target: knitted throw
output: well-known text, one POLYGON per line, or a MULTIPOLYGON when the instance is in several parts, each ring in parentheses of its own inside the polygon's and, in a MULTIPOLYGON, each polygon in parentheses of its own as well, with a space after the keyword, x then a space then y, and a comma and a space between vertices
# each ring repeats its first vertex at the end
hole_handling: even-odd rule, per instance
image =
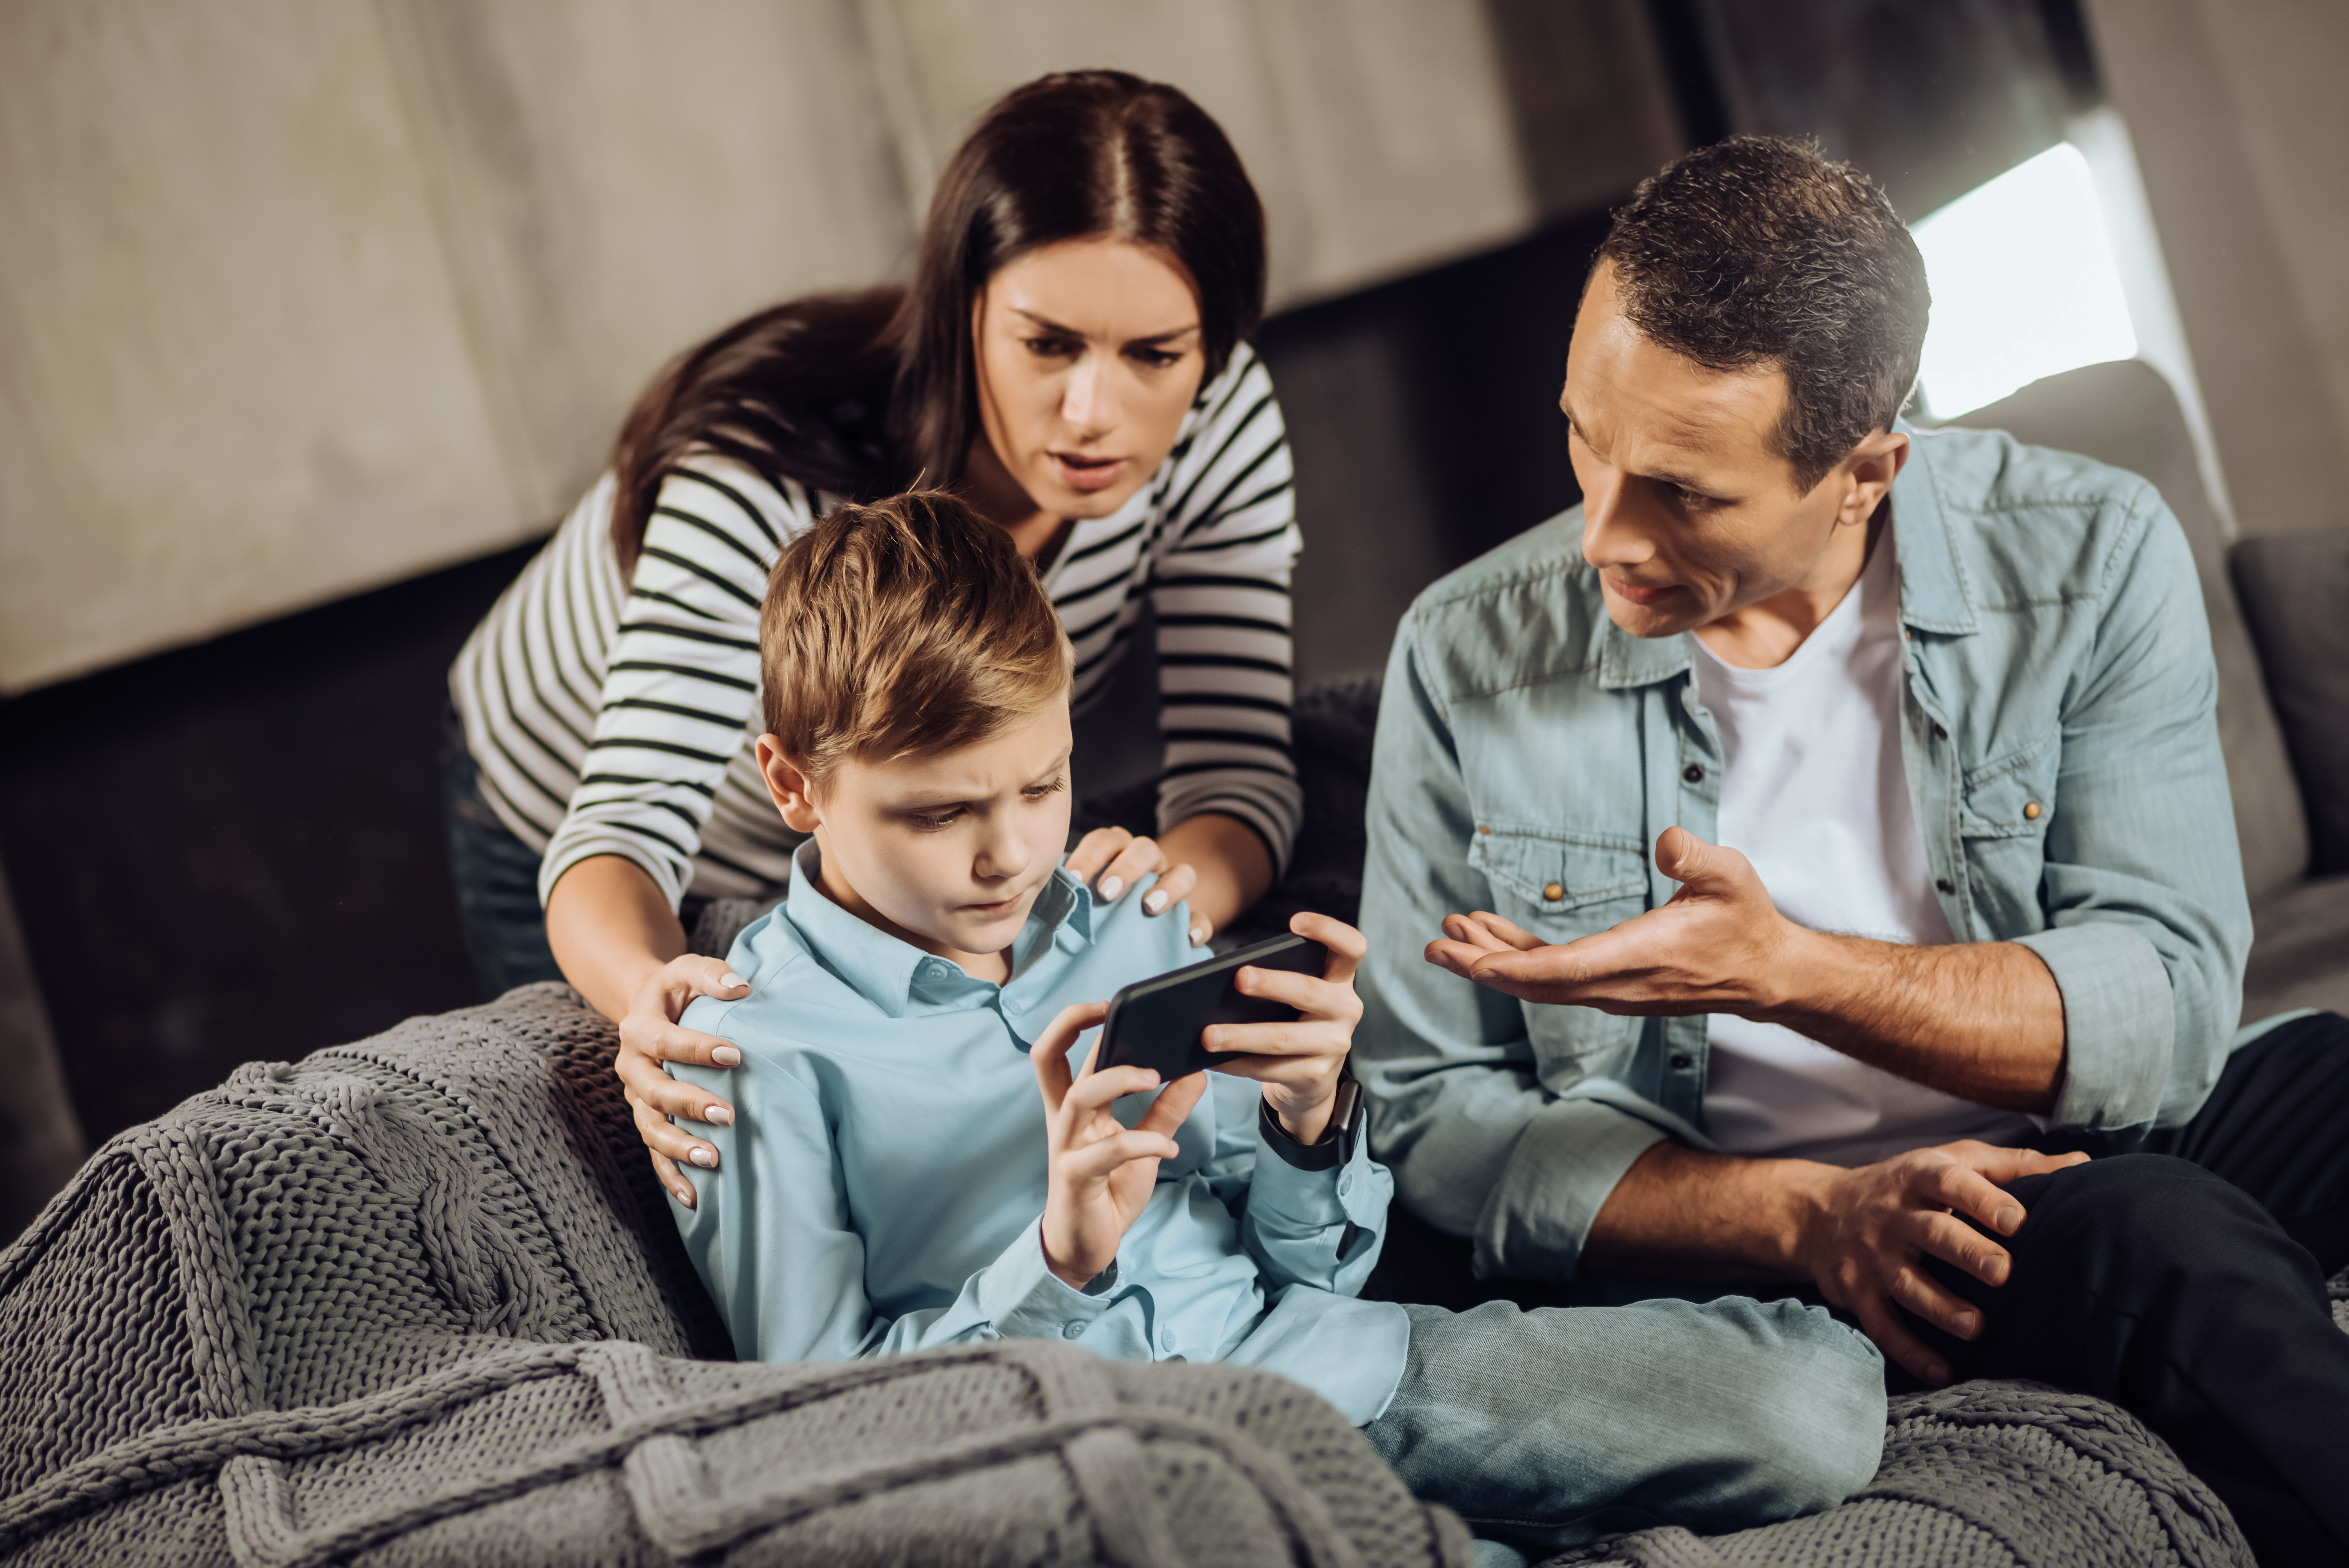
MULTIPOLYGON (((304 1060, 242 1068, 228 1084, 108 1143, 0 1262, 0 1558, 34 1563, 618 1563, 1463 1564, 1473 1548, 1454 1516, 1414 1502, 1344 1420, 1315 1396, 1272 1376, 1221 1367, 1119 1365, 1063 1344, 1021 1342, 843 1366, 739 1365, 683 1253, 611 1071, 614 1031, 563 985, 541 985, 304 1060)), ((2095 1399, 2021 1383, 1976 1383, 1894 1400, 1883 1470, 1855 1501, 1815 1517, 1705 1540, 1671 1528, 1613 1538, 1556 1561, 1644 1568, 2250 1565, 2225 1509, 2134 1418, 2095 1399)), ((2335 1281, 2336 1316, 2349 1323, 2349 1286, 2335 1281)))
POLYGON ((1128 1367, 1066 1345, 1021 1342, 843 1366, 737 1365, 679 1243, 612 1075, 613 1030, 562 985, 541 985, 302 1061, 259 1065, 105 1146, 0 1262, 0 1558, 30 1563, 644 1563, 1318 1564, 1341 1568, 1465 1563, 1472 1543, 1455 1517, 1413 1501, 1345 1420, 1311 1393, 1268 1374, 1212 1366, 1128 1367))

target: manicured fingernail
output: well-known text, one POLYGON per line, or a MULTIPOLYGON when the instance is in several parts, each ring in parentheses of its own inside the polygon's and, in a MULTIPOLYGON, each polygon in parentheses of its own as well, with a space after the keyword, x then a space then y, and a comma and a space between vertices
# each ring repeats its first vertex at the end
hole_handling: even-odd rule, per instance
POLYGON ((730 971, 720 977, 719 987, 728 989, 747 987, 747 982, 730 971))
POLYGON ((1112 902, 1124 888, 1123 879, 1113 876, 1103 879, 1099 884, 1098 896, 1102 902, 1112 902))
POLYGON ((717 1066, 730 1068, 740 1065, 742 1058, 740 1050, 730 1046, 720 1046, 714 1048, 711 1053, 712 1063, 717 1066))
POLYGON ((697 1146, 691 1150, 688 1158, 693 1164, 705 1169, 713 1169, 718 1161, 715 1150, 706 1146, 697 1146))
POLYGON ((730 1127, 734 1120, 734 1113, 729 1106, 713 1105, 705 1109, 702 1119, 707 1123, 730 1127))
POLYGON ((1206 926, 1200 925, 1192 928, 1189 934, 1191 944, 1197 945, 1204 944, 1208 938, 1208 933, 1206 926))
POLYGON ((678 1190, 672 1190, 671 1195, 679 1202, 689 1209, 696 1207, 696 1202, 690 1186, 678 1190))
POLYGON ((1155 914, 1166 908, 1169 901, 1166 893, 1162 891, 1154 891, 1143 899, 1143 906, 1147 913, 1155 914))

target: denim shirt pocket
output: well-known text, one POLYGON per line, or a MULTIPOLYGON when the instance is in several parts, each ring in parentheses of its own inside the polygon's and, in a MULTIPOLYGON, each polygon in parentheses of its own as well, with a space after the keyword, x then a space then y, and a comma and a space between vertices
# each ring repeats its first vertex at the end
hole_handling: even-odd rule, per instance
POLYGON ((1961 779, 1959 829, 1965 848, 1970 896, 1987 930, 2002 940, 2043 931, 2046 923, 2040 895, 2044 861, 2044 835, 2057 808, 2054 789, 2061 759, 2060 734, 2051 731, 2037 741, 1993 758, 1967 772, 1961 779))
MULTIPOLYGON (((1469 848, 1468 863, 1484 875, 1492 889, 1497 912, 1547 944, 1561 944, 1603 931, 1645 911, 1648 884, 1644 850, 1637 840, 1599 833, 1481 823, 1469 848)), ((1578 1006, 1528 1006, 1527 1030, 1539 1056, 1557 1051, 1578 1058, 1619 1047, 1639 1021, 1578 1006)))

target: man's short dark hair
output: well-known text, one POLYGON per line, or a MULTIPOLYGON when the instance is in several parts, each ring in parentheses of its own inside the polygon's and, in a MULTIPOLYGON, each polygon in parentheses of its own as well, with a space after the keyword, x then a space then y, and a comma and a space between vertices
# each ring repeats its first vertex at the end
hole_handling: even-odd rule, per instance
POLYGON ((1630 202, 1618 212, 1597 261, 1613 263, 1615 285, 1628 320, 1647 338, 1714 370, 1775 366, 1787 377, 1787 403, 1771 446, 1792 464, 1799 492, 1806 493, 1868 434, 1890 428, 1915 384, 1930 300, 1921 255, 1880 188, 1857 167, 1826 160, 1814 142, 1777 137, 1739 136, 1689 152, 1639 186, 1630 202))

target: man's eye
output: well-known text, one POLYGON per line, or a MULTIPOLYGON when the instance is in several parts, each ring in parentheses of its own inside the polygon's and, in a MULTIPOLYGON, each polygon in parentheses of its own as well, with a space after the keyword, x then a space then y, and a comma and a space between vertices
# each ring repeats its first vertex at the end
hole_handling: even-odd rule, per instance
POLYGON ((1671 488, 1682 505, 1691 510, 1703 510, 1722 504, 1718 498, 1693 490, 1685 486, 1676 485, 1671 488))

